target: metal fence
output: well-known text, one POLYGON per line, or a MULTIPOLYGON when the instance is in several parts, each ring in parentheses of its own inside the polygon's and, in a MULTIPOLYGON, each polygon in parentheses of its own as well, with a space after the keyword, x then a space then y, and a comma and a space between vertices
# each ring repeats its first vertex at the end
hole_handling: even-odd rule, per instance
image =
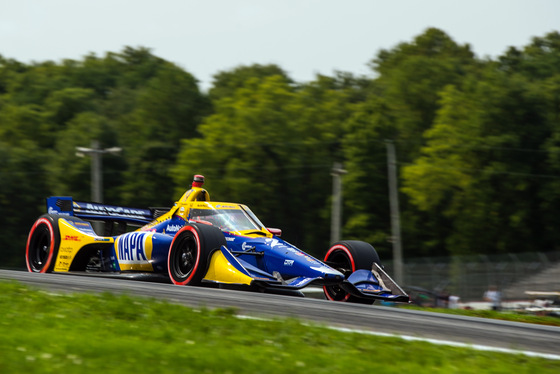
MULTIPOLYGON (((536 253, 525 253, 498 255, 461 256, 442 258, 430 258, 404 259, 403 286, 408 287, 421 288, 436 294, 452 294, 460 297, 462 301, 473 301, 482 300, 484 292, 492 285, 496 286, 502 293, 504 300, 527 299, 526 291, 560 291, 560 252, 540 252, 536 253)), ((385 261, 384 265, 389 274, 393 274, 393 263, 385 261)))

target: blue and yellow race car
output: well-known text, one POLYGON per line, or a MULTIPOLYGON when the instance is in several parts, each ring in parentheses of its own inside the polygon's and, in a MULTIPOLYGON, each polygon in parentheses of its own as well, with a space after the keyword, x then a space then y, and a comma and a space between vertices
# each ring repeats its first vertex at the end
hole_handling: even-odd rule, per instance
POLYGON ((342 241, 334 244, 327 252, 323 261, 318 260, 280 238, 282 230, 266 228, 249 208, 242 204, 211 201, 209 193, 203 188, 204 176, 195 175, 192 187, 169 209, 156 208, 144 209, 74 201, 71 197, 51 197, 47 199, 48 213, 36 220, 29 233, 26 249, 26 261, 29 272, 83 272, 93 274, 159 279, 178 285, 210 285, 288 294, 303 295, 300 290, 311 285, 322 286, 326 298, 331 300, 366 303, 382 300, 397 302, 409 302, 409 297, 384 271, 374 248, 368 243, 357 241, 342 241), (140 227, 131 232, 131 226, 140 227))

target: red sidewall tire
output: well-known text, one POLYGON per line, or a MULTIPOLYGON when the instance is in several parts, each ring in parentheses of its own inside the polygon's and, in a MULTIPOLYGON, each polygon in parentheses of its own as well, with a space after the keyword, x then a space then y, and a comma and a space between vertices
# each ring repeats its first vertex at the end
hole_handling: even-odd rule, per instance
MULTIPOLYGON (((355 262, 352 255, 346 246, 339 244, 335 244, 330 248, 325 256, 324 261, 329 261, 329 257, 336 255, 336 251, 342 251, 347 257, 350 262, 352 272, 356 271, 355 266, 355 262)), ((323 286, 324 293, 328 300, 335 301, 339 301, 346 302, 350 298, 350 294, 346 293, 342 299, 333 295, 332 288, 334 286, 323 286)))
POLYGON ((202 224, 190 223, 179 230, 172 241, 168 255, 168 274, 173 284, 180 285, 199 285, 207 272, 212 254, 223 245, 227 246, 227 243, 221 230, 213 226, 202 224))
POLYGON ((351 268, 352 272, 356 271, 356 264, 354 260, 354 258, 348 247, 342 244, 334 244, 329 250, 325 256, 325 257, 324 261, 328 261, 328 258, 336 251, 341 251, 345 253, 349 260, 351 265, 351 268))
POLYGON ((57 218, 50 215, 44 215, 37 220, 32 227, 29 234, 26 247, 26 264, 29 272, 34 272, 45 273, 53 270, 58 252, 58 247, 60 242, 58 229, 57 218))
MULTIPOLYGON (((335 243, 327 252, 323 261, 329 263, 336 262, 340 264, 340 267, 350 271, 345 275, 346 279, 351 273, 361 269, 371 270, 373 263, 380 263, 379 256, 373 247, 368 243, 358 241, 350 240, 335 243)), ((362 302, 362 300, 347 293, 335 284, 334 286, 323 286, 324 293, 327 299, 332 301, 353 302, 362 302)))
POLYGON ((201 249, 200 237, 196 229, 192 226, 185 226, 176 234, 171 244, 168 256, 168 273, 172 282, 176 285, 187 285, 192 281, 200 265, 201 252, 200 247, 201 249), (177 256, 178 247, 182 244, 186 244, 180 242, 187 240, 191 234, 194 240, 194 244, 196 247, 196 252, 194 260, 194 265, 187 278, 183 280, 176 277, 176 270, 173 268, 179 265, 174 264, 177 259, 172 258, 172 256, 177 256))

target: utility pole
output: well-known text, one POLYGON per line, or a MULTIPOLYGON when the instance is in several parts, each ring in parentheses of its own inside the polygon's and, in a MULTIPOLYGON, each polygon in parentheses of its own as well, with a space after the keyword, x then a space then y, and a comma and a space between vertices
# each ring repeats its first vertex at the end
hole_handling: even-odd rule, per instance
POLYGON ((394 144, 392 140, 386 140, 388 171, 388 177, 389 193, 391 224, 393 252, 394 271, 395 281, 399 284, 403 284, 403 268, 401 236, 399 205, 398 193, 397 176, 396 154, 394 144))
POLYGON ((91 158, 91 198, 92 202, 103 203, 103 192, 102 163, 101 156, 106 153, 115 154, 121 152, 122 148, 116 147, 101 149, 99 147, 99 141, 95 140, 91 140, 91 148, 80 147, 76 147, 76 155, 79 157, 84 157, 87 153, 91 158))
POLYGON ((333 176, 333 183, 331 219, 331 244, 336 242, 340 240, 341 225, 342 207, 342 186, 341 175, 345 174, 348 172, 342 168, 342 163, 335 162, 331 171, 331 175, 333 176))

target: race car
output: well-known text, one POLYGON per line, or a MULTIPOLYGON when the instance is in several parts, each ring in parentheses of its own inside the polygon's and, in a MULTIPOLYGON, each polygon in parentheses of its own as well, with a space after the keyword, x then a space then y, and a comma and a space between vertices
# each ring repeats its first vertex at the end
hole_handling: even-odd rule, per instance
POLYGON ((266 228, 252 211, 244 204, 211 201, 209 193, 203 187, 204 179, 203 175, 195 175, 192 185, 170 209, 158 208, 143 209, 75 201, 70 197, 59 196, 47 198, 47 213, 36 220, 29 233, 26 249, 26 262, 29 272, 78 272, 89 275, 120 276, 144 279, 157 279, 180 285, 209 286, 244 289, 303 296, 302 289, 312 285, 322 287, 326 298, 330 300, 363 303, 372 303, 376 300, 386 300, 394 302, 409 302, 409 296, 385 273, 375 249, 368 243, 349 240, 336 243, 327 251, 324 260, 320 261, 282 239, 280 229, 266 228))

